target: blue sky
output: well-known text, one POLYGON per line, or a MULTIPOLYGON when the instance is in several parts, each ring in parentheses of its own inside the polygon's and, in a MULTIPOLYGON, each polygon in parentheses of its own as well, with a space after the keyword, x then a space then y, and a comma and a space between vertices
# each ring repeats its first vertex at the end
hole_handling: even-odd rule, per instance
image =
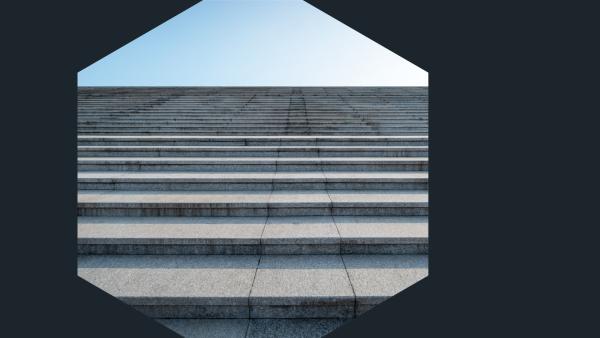
POLYGON ((78 73, 78 86, 428 86, 428 73, 302 0, 204 0, 86 68, 78 73))

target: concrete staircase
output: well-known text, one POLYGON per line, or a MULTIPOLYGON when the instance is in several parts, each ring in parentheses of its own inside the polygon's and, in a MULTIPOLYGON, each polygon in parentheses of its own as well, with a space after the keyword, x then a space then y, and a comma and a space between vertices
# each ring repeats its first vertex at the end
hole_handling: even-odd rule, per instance
POLYGON ((425 277, 428 272, 428 187, 427 88, 407 87, 382 88, 338 87, 316 88, 262 87, 250 88, 203 87, 197 88, 80 88, 78 114, 78 276, 188 337, 320 337, 425 277))

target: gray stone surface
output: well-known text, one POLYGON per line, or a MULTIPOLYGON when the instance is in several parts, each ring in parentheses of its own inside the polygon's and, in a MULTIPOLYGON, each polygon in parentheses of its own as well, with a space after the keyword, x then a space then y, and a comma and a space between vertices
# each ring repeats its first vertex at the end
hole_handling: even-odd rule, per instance
POLYGON ((316 216, 312 217, 269 217, 266 224, 261 241, 265 244, 340 244, 339 235, 331 216, 316 216))
POLYGON ((78 96, 78 275, 151 317, 167 319, 163 322, 188 337, 321 337, 345 320, 367 310, 427 275, 428 154, 428 97, 426 88, 329 87, 199 88, 80 88, 78 96), (224 320, 195 320, 220 317, 224 320))
POLYGON ((224 205, 241 206, 246 205, 261 206, 266 207, 271 192, 267 191, 253 192, 242 191, 230 192, 220 192, 208 191, 196 192, 174 191, 158 192, 160 191, 80 191, 78 194, 78 203, 85 203, 126 204, 126 205, 147 204, 191 204, 224 205))
POLYGON ((325 182, 325 173, 317 171, 315 172, 278 172, 275 174, 275 178, 282 181, 285 180, 293 181, 296 180, 296 181, 300 180, 305 182, 308 181, 325 182))
POLYGON ((285 254, 339 254, 340 250, 340 241, 338 233, 331 216, 315 216, 311 217, 269 217, 263 233, 261 241, 262 245, 262 254, 268 254, 278 255, 285 254))
POLYGON ((351 203, 356 206, 371 205, 374 203, 389 204, 407 204, 411 203, 428 204, 428 196, 427 192, 417 191, 389 191, 385 190, 381 191, 371 190, 366 191, 330 191, 329 195, 334 206, 338 205, 349 204, 351 203))
POLYGON ((78 146, 78 155, 83 156, 114 156, 119 157, 123 156, 160 157, 232 157, 237 156, 246 157, 317 157, 321 156, 328 157, 342 157, 346 156, 363 157, 381 156, 386 157, 422 157, 428 155, 427 146, 356 146, 352 145, 338 146, 241 146, 218 145, 220 146, 78 146))
POLYGON ((89 140, 140 140, 212 140, 216 141, 231 140, 241 140, 245 141, 250 140, 274 140, 278 142, 282 140, 342 140, 352 141, 356 139, 371 140, 428 140, 428 135, 416 136, 406 136, 402 135, 392 136, 362 136, 358 135, 349 137, 345 136, 296 135, 261 136, 254 136, 250 135, 246 136, 204 136, 198 135, 194 136, 168 135, 139 135, 135 136, 129 135, 77 135, 78 141, 89 140))
POLYGON ((428 177, 428 172, 412 172, 409 171, 405 172, 323 172, 328 182, 344 182, 349 180, 356 181, 363 181, 368 182, 377 179, 377 181, 387 181, 392 182, 400 180, 412 180, 427 181, 428 177))
POLYGON ((144 182, 160 181, 164 180, 189 182, 190 180, 199 181, 212 181, 216 180, 224 182, 236 182, 248 180, 261 181, 272 181, 275 176, 275 172, 251 172, 247 173, 225 172, 117 172, 98 172, 91 171, 87 172, 78 172, 78 179, 94 179, 98 181, 113 182, 117 179, 126 179, 144 182))
POLYGON ((273 191, 269 199, 269 207, 278 207, 281 205, 285 205, 285 207, 300 207, 305 206, 330 207, 331 202, 327 191, 273 191))
POLYGON ((249 255, 237 256, 158 256, 79 256, 78 263, 78 275, 92 284, 127 303, 137 305, 247 305, 247 300, 258 263, 258 257, 249 255))
POLYGON ((340 248, 341 254, 393 254, 397 255, 402 254, 428 254, 428 244, 363 244, 355 244, 341 243, 340 248))
POLYGON ((264 217, 78 217, 78 251, 82 254, 139 254, 271 254, 277 255, 294 254, 413 254, 426 253, 428 248, 427 217, 404 217, 318 216, 300 217, 296 216, 280 217, 264 217))
POLYGON ((356 298, 357 305, 366 304, 377 304, 398 293, 422 279, 428 275, 428 260, 427 255, 344 255, 342 258, 346 267, 356 298))
POLYGON ((360 171, 422 171, 428 169, 428 161, 427 157, 393 158, 342 157, 336 158, 244 158, 239 157, 227 158, 158 157, 78 157, 78 170, 83 171, 104 171, 108 170, 121 171, 195 171, 212 172, 216 171, 231 172, 249 172, 316 171, 320 170, 327 171, 349 171, 353 170, 360 171))
POLYGON ((340 319, 251 319, 246 338, 319 338, 331 332, 346 322, 346 320, 340 319))
POLYGON ((331 215, 331 203, 328 195, 326 191, 312 190, 302 190, 298 191, 273 191, 268 202, 268 216, 324 216, 331 215))
POLYGON ((213 245, 224 244, 232 245, 259 244, 262 232, 266 222, 266 217, 146 217, 142 218, 128 217, 78 217, 78 243, 83 244, 209 244, 213 245))
POLYGON ((192 305, 170 304, 162 304, 160 305, 132 305, 133 308, 145 315, 151 318, 160 319, 244 319, 249 317, 249 308, 247 304, 243 305, 218 305, 214 304, 206 305, 192 305))
POLYGON ((364 172, 360 173, 311 171, 303 172, 193 172, 186 171, 176 172, 163 172, 159 171, 149 172, 121 171, 83 171, 78 174, 78 190, 143 190, 166 191, 174 190, 183 191, 220 191, 301 190, 418 190, 427 189, 428 185, 427 172, 364 172))
POLYGON ((386 190, 344 191, 332 190, 328 192, 332 202, 331 214, 335 216, 424 216, 428 215, 428 196, 426 192, 415 190, 393 191, 386 190))
POLYGON ((250 305, 332 305, 338 302, 352 302, 354 295, 340 256, 336 255, 318 255, 282 256, 272 255, 274 256, 262 256, 256 276, 250 297, 250 305))
MULTIPOLYGON (((153 244, 127 243, 129 239, 117 239, 116 241, 122 243, 116 244, 98 244, 101 240, 93 238, 92 242, 97 242, 94 244, 78 244, 78 253, 85 255, 181 255, 256 255, 261 254, 261 247, 259 243, 253 244, 179 244, 175 239, 165 239, 167 243, 153 244)), ((238 241, 234 239, 231 241, 238 241)))
POLYGON ((78 198, 78 216, 141 216, 145 217, 164 216, 188 217, 205 216, 266 216, 268 211, 267 204, 271 191, 237 191, 233 192, 201 191, 197 192, 189 191, 79 191, 78 198))
POLYGON ((375 216, 334 216, 335 223, 339 231, 341 238, 341 242, 345 244, 428 244, 428 217, 403 217, 399 216, 395 217, 375 216))
POLYGON ((159 319, 158 322, 169 328, 185 338, 245 338, 249 323, 248 319, 164 319, 159 319))

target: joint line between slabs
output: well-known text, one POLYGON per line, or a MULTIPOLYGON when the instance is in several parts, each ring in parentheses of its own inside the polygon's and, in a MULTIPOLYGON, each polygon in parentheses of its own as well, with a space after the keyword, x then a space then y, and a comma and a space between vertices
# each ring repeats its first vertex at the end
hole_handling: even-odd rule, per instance
POLYGON ((356 318, 357 299, 356 294, 343 257, 341 250, 342 243, 341 240, 341 234, 337 225, 337 223, 333 214, 333 202, 330 195, 329 190, 327 187, 327 183, 328 179, 321 165, 321 171, 324 176, 325 180, 325 190, 327 194, 330 201, 330 217, 331 217, 339 237, 339 254, 343 264, 353 295, 354 300, 353 311, 353 318, 356 318))
POLYGON ((274 175, 271 180, 271 188, 266 207, 267 210, 266 214, 265 219, 259 240, 259 258, 251 286, 248 297, 248 317, 249 321, 248 326, 246 332, 247 336, 250 323, 250 313, 251 307, 249 299, 252 292, 258 271, 264 252, 263 241, 264 233, 270 217, 270 203, 273 195, 275 180, 275 176, 277 172, 277 161, 276 159, 275 171, 274 175))
POLYGON ((249 292, 247 300, 248 308, 248 319, 249 321, 246 333, 247 335, 249 327, 251 315, 250 314, 251 309, 250 298, 254 285, 263 254, 262 253, 263 250, 262 245, 262 239, 266 225, 268 221, 269 216, 266 216, 265 219, 265 223, 264 223, 259 242, 259 257, 253 278, 251 286, 249 292))

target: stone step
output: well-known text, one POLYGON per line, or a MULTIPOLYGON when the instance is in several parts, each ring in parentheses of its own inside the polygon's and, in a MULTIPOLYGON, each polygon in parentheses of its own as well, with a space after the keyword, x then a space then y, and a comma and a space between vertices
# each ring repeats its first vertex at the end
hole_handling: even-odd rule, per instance
POLYGON ((406 116, 410 117, 415 116, 428 116, 427 108, 417 107, 402 109, 381 109, 377 110, 373 109, 353 110, 342 110, 338 109, 324 110, 284 109, 253 110, 234 108, 220 108, 206 109, 198 108, 180 109, 176 108, 172 109, 159 108, 159 109, 138 108, 134 107, 121 109, 117 108, 104 108, 100 106, 94 107, 83 107, 83 110, 78 111, 78 116, 182 116, 227 117, 231 116, 240 117, 248 116, 257 117, 264 117, 268 116, 283 117, 298 115, 314 117, 333 117, 340 116, 371 117, 390 116, 388 117, 406 116))
POLYGON ((77 129, 82 131, 87 130, 103 129, 119 131, 125 129, 132 129, 133 132, 137 129, 158 130, 184 131, 195 129, 204 131, 217 130, 228 128, 236 130, 250 130, 259 126, 264 128, 264 132, 272 132, 281 130, 298 129, 309 129, 317 131, 322 130, 352 131, 359 132, 369 128, 376 128, 384 130, 389 130, 408 131, 428 128, 428 122, 422 122, 414 124, 395 124, 381 123, 365 121, 349 124, 324 124, 317 122, 307 122, 289 123, 271 124, 267 122, 261 123, 229 123, 211 124, 201 123, 193 124, 189 123, 171 124, 159 124, 142 122, 125 124, 115 124, 110 122, 90 124, 78 124, 77 129))
POLYGON ((331 109, 327 110, 304 109, 303 107, 293 107, 282 109, 250 110, 237 107, 225 107, 203 108, 193 107, 187 108, 183 107, 179 108, 151 107, 112 107, 90 106, 78 110, 77 114, 81 116, 88 116, 97 115, 102 117, 107 116, 181 116, 230 117, 254 116, 258 117, 267 116, 285 117, 290 116, 326 117, 341 116, 375 117, 386 116, 390 117, 417 116, 425 116, 428 114, 426 108, 422 107, 408 107, 405 109, 373 109, 365 108, 354 110, 331 109))
POLYGON ((136 118, 118 118, 114 117, 106 118, 78 118, 78 125, 133 125, 141 123, 156 125, 176 126, 181 125, 199 125, 216 126, 253 124, 258 125, 267 123, 270 126, 282 125, 282 126, 298 124, 310 124, 326 126, 335 126, 346 125, 350 126, 364 123, 385 124, 400 126, 404 125, 427 124, 428 120, 402 119, 384 119, 368 118, 342 117, 323 119, 316 119, 305 116, 278 118, 236 118, 218 119, 214 118, 198 119, 184 119, 180 118, 160 119, 136 118))
POLYGON ((273 128, 294 125, 306 125, 326 127, 354 126, 368 124, 395 127, 408 127, 418 125, 428 125, 429 121, 425 119, 404 119, 398 120, 366 118, 339 117, 328 119, 313 119, 302 116, 297 118, 276 119, 267 117, 263 118, 229 119, 174 119, 162 120, 144 118, 126 119, 111 117, 93 120, 82 118, 78 119, 78 125, 82 127, 91 126, 112 126, 116 127, 127 126, 135 126, 141 123, 156 126, 175 127, 188 125, 198 127, 203 126, 224 127, 228 126, 237 127, 248 125, 265 125, 273 128))
POLYGON ((426 115, 421 116, 415 115, 391 116, 354 116, 347 114, 340 114, 336 116, 330 116, 308 115, 302 113, 300 114, 274 115, 273 116, 235 115, 190 116, 186 115, 173 114, 165 116, 127 115, 123 114, 116 116, 102 116, 94 115, 86 116, 78 115, 77 122, 95 122, 108 123, 112 122, 121 123, 127 123, 131 121, 135 123, 143 122, 156 123, 160 122, 169 123, 182 123, 187 121, 193 123, 235 123, 259 121, 268 121, 272 123, 284 124, 296 122, 310 122, 326 124, 336 124, 368 122, 410 123, 426 123, 428 119, 426 115))
POLYGON ((262 123, 267 122, 281 124, 306 123, 310 122, 315 123, 337 124, 344 123, 371 122, 384 123, 419 123, 428 121, 427 117, 412 117, 408 116, 398 117, 359 117, 349 116, 327 117, 296 116, 268 117, 250 117, 246 116, 234 117, 201 117, 173 116, 167 117, 153 116, 83 116, 78 116, 78 122, 83 123, 111 122, 126 123, 138 123, 142 122, 161 123, 179 123, 192 122, 196 123, 200 122, 207 123, 262 123))
POLYGON ((190 171, 213 172, 245 172, 332 171, 426 171, 428 167, 428 157, 385 158, 377 157, 368 157, 310 158, 306 157, 300 158, 285 158, 269 157, 265 158, 253 157, 242 158, 164 157, 79 157, 78 161, 78 171, 190 171))
POLYGON ((324 129, 355 130, 359 131, 366 128, 406 129, 407 130, 418 128, 428 128, 428 122, 406 123, 382 123, 370 121, 362 121, 351 123, 325 123, 305 121, 301 121, 294 123, 254 122, 209 123, 203 122, 181 122, 173 123, 151 122, 145 121, 121 123, 113 121, 104 121, 102 122, 82 122, 78 123, 78 129, 84 130, 97 128, 116 129, 130 128, 165 129, 187 129, 194 128, 207 130, 214 129, 230 128, 234 129, 247 128, 263 128, 267 131, 286 129, 324 129))
POLYGON ((145 172, 117 171, 95 172, 78 172, 78 190, 151 190, 156 191, 183 190, 192 191, 203 190, 224 191, 247 190, 255 191, 260 190, 423 190, 428 189, 428 173, 423 171, 419 172, 325 172, 321 171, 311 172, 216 172, 145 172))
POLYGON ((202 123, 196 125, 188 123, 183 123, 179 125, 154 124, 149 123, 141 122, 128 125, 119 125, 111 123, 101 124, 79 124, 77 128, 80 131, 95 131, 100 130, 117 131, 117 132, 130 129, 133 131, 185 131, 197 130, 202 132, 232 130, 232 131, 249 130, 260 128, 266 135, 275 132, 286 132, 309 131, 315 133, 322 131, 353 132, 359 133, 365 131, 389 131, 393 130, 404 131, 419 131, 426 130, 429 126, 425 123, 408 125, 404 125, 371 123, 344 124, 336 125, 327 125, 316 123, 307 123, 289 124, 269 125, 267 122, 254 124, 247 123, 214 125, 202 123))
POLYGON ((226 102, 210 103, 203 103, 199 102, 191 103, 180 101, 167 104, 160 104, 137 102, 133 101, 109 102, 105 101, 101 102, 88 102, 80 102, 79 111, 89 111, 93 110, 102 111, 114 111, 119 112, 132 110, 135 111, 145 111, 154 112, 158 111, 181 112, 212 112, 219 113, 246 112, 250 114, 255 113, 268 112, 276 112, 283 113, 300 111, 308 113, 318 113, 337 112, 345 113, 362 112, 366 113, 387 112, 399 112, 424 111, 428 108, 427 103, 421 102, 410 102, 401 106, 392 104, 360 104, 340 106, 339 102, 320 104, 322 105, 307 105, 289 104, 289 101, 278 104, 272 104, 248 105, 236 103, 230 104, 226 102))
POLYGON ((428 146, 79 146, 77 150, 78 156, 85 157, 279 157, 395 157, 428 157, 428 146))
POLYGON ((77 216, 135 216, 139 217, 160 216, 325 216, 428 216, 428 195, 426 191, 405 190, 399 191, 390 190, 348 191, 344 190, 266 191, 230 191, 226 192, 214 191, 129 191, 83 190, 78 193, 77 216))
POLYGON ((78 273, 80 277, 149 316, 155 318, 332 318, 340 319, 355 317, 428 275, 427 255, 238 255, 234 256, 222 255, 78 255, 78 273))
POLYGON ((297 130, 271 131, 267 132, 254 129, 243 130, 237 129, 233 130, 224 128, 224 129, 208 131, 198 130, 175 131, 163 130, 124 130, 104 129, 86 130, 78 130, 78 135, 97 135, 101 134, 124 135, 162 135, 166 136, 175 135, 196 135, 219 136, 232 136, 237 135, 244 136, 251 135, 262 136, 266 135, 283 136, 329 135, 332 136, 353 136, 358 135, 389 136, 401 134, 406 135, 427 135, 427 130, 413 130, 409 131, 395 130, 382 130, 360 131, 361 132, 351 131, 323 130, 309 130, 305 129, 297 130))
POLYGON ((153 255, 176 254, 182 255, 199 254, 269 254, 426 254, 428 250, 428 217, 332 216, 276 217, 256 217, 78 217, 78 254, 134 254, 153 255))
POLYGON ((428 275, 428 88, 316 88, 270 88, 184 87, 180 88, 80 88, 78 92, 78 181, 77 224, 78 275, 186 337, 320 337, 428 275))
POLYGON ((88 134, 101 133, 124 134, 134 135, 141 134, 184 135, 188 134, 197 135, 310 135, 314 134, 333 135, 392 135, 402 133, 407 135, 416 134, 427 134, 427 127, 393 128, 361 127, 362 128, 310 128, 306 127, 296 128, 284 128, 272 129, 266 128, 263 130, 248 127, 232 128, 225 127, 221 128, 201 127, 177 127, 173 128, 165 127, 132 127, 128 128, 100 127, 78 127, 78 133, 83 135, 88 134))
POLYGON ((322 116, 310 116, 302 114, 295 115, 277 116, 199 116, 195 117, 187 116, 180 116, 176 113, 171 116, 131 116, 127 115, 115 116, 78 116, 78 122, 95 123, 93 122, 106 123, 114 122, 119 123, 138 123, 143 122, 156 123, 160 122, 169 123, 182 123, 186 122, 195 123, 241 123, 245 122, 250 123, 258 121, 262 122, 267 121, 274 124, 305 123, 311 122, 318 124, 336 124, 368 122, 391 123, 427 123, 428 120, 426 116, 356 116, 351 116, 345 115, 321 117, 322 116))
POLYGON ((428 136, 357 136, 353 137, 335 136, 241 136, 149 136, 108 135, 87 136, 79 135, 78 140, 78 146, 428 146, 428 136))

